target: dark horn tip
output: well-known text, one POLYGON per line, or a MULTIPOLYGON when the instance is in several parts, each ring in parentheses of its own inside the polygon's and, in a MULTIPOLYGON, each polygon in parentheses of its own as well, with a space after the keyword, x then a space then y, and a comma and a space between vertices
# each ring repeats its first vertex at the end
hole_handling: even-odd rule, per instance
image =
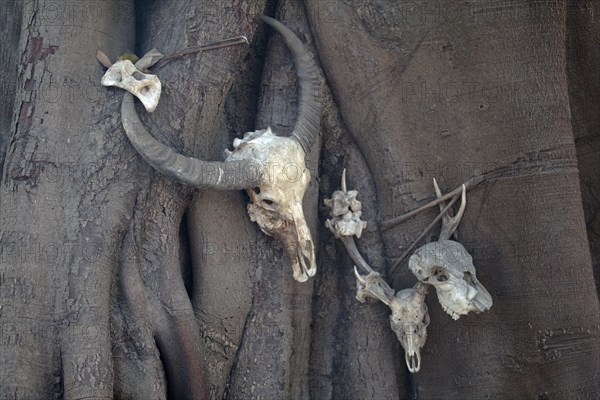
POLYGON ((293 56, 298 76, 300 89, 300 94, 298 116, 293 130, 292 137, 297 140, 307 154, 309 153, 313 145, 316 141, 320 128, 320 123, 322 112, 322 106, 320 96, 320 86, 318 69, 311 55, 303 42, 288 28, 280 22, 270 17, 262 15, 261 20, 268 24, 282 35, 287 45, 293 56))

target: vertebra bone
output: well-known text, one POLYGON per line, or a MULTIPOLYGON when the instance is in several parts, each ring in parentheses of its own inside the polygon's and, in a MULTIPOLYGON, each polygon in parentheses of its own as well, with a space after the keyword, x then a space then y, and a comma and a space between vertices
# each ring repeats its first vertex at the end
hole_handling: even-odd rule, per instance
POLYGON ((114 62, 106 72, 100 83, 105 86, 115 86, 126 90, 137 97, 142 103, 148 112, 152 112, 157 108, 161 93, 161 83, 157 76, 143 73, 136 68, 132 62, 128 60, 114 62))

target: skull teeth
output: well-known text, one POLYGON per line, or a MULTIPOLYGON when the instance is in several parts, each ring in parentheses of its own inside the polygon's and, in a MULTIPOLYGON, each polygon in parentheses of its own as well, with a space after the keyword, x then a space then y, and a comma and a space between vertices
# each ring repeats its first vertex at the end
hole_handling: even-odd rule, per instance
POLYGON ((461 315, 457 313, 452 310, 443 303, 440 302, 441 305, 444 311, 450 315, 454 320, 458 320, 460 316, 461 315))

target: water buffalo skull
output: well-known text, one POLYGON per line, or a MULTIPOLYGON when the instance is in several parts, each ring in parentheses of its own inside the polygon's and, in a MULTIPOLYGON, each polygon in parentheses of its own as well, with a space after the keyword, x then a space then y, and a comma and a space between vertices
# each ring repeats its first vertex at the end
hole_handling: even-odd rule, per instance
POLYGON ((227 162, 247 160, 256 163, 266 170, 260 184, 247 190, 250 200, 248 211, 251 220, 257 223, 263 232, 281 242, 288 253, 292 265, 294 278, 301 283, 316 274, 316 264, 313 241, 303 213, 302 200, 310 179, 310 174, 305 165, 305 154, 300 144, 294 139, 274 135, 269 127, 265 130, 248 133, 243 140, 235 139, 234 150, 227 158, 227 162))
POLYGON ((243 139, 236 139, 233 150, 223 162, 204 161, 179 154, 150 135, 141 122, 136 112, 130 92, 125 94, 121 110, 124 129, 132 145, 144 159, 158 171, 185 184, 200 188, 223 190, 246 190, 250 198, 248 209, 251 219, 257 222, 263 232, 273 237, 284 245, 293 266, 293 277, 301 283, 316 273, 314 245, 302 211, 302 200, 311 176, 305 165, 305 158, 318 136, 322 108, 319 96, 320 88, 316 65, 304 45, 294 33, 274 19, 262 16, 263 20, 281 34, 293 56, 298 76, 300 92, 298 116, 290 137, 275 136, 269 129, 247 133, 243 139))

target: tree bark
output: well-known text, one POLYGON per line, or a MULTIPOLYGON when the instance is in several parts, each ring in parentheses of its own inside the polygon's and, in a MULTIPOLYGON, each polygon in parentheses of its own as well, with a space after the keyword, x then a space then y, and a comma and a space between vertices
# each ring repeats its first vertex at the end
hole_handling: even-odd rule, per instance
POLYGON ((95 3, 89 8, 81 3, 70 5, 80 8, 72 13, 62 13, 55 1, 31 1, 23 7, 19 48, 20 56, 16 78, 16 97, 0 191, 0 239, 4 255, 1 279, 3 290, 0 386, 3 398, 111 398, 113 394, 111 344, 109 316, 110 296, 116 270, 119 245, 132 211, 136 189, 135 175, 136 162, 126 140, 120 132, 120 119, 110 111, 115 109, 122 94, 108 91, 94 83, 103 70, 94 57, 98 47, 109 53, 126 53, 133 45, 133 5, 122 1, 95 3), (97 14, 88 21, 78 19, 97 14), (66 21, 69 15, 76 19, 66 21))
POLYGON ((592 265, 598 282, 598 173, 595 100, 598 95, 596 6, 595 2, 498 2, 310 0, 195 2, 181 0, 60 2, 39 0, 0 3, 2 21, 0 134, 0 399, 252 399, 256 398, 309 399, 599 398, 600 310, 592 265), (131 147, 120 124, 121 89, 99 86, 104 69, 94 58, 99 49, 113 60, 126 53, 142 54, 155 47, 165 54, 243 34, 251 43, 177 58, 156 71, 164 87, 159 107, 152 115, 138 110, 151 135, 184 155, 219 161, 236 136, 269 126, 278 134, 289 135, 295 121, 298 103, 296 71, 282 39, 258 20, 262 14, 275 16, 308 44, 322 70, 324 114, 320 141, 306 159, 312 176, 303 207, 318 252, 318 276, 306 283, 295 283, 285 250, 248 218, 246 193, 194 190, 156 173, 131 147), (400 345, 389 325, 389 310, 380 303, 358 303, 352 262, 343 247, 323 225, 330 212, 322 203, 339 187, 343 167, 347 169, 348 187, 358 191, 368 229, 356 243, 367 261, 398 291, 416 283, 405 263, 394 274, 390 267, 437 213, 432 209, 385 231, 380 224, 432 200, 434 176, 446 193, 475 175, 486 179, 469 193, 467 210, 460 227, 460 240, 473 255, 479 278, 495 299, 491 311, 454 320, 444 313, 431 289, 427 300, 432 320, 419 374, 408 374, 400 345))
POLYGON ((567 62, 567 73, 572 127, 575 140, 580 178, 580 183, 588 237, 592 258, 596 287, 600 289, 600 219, 598 212, 600 201, 600 159, 598 155, 600 151, 600 137, 597 133, 600 127, 600 117, 594 105, 598 102, 600 94, 600 78, 597 73, 597 67, 600 63, 600 29, 593 20, 593 16, 600 12, 600 6, 595 2, 586 1, 575 3, 569 3, 567 11, 567 40, 566 44, 567 62))
POLYGON ((16 91, 16 78, 17 70, 14 66, 18 64, 18 56, 20 32, 22 17, 22 4, 18 2, 3 1, 0 5, 0 17, 2 21, 4 45, 0 47, 0 91, 0 133, 0 171, 0 177, 2 173, 6 151, 8 137, 8 133, 11 128, 11 117, 12 117, 16 91))
MULTIPOLYGON (((471 194, 460 237, 473 254, 479 277, 495 296, 492 312, 451 323, 434 300, 429 301, 432 322, 422 364, 428 366, 414 376, 414 392, 418 398, 544 397, 592 397, 597 394, 598 336, 597 322, 599 314, 598 299, 591 277, 592 273, 582 210, 576 156, 570 120, 564 50, 566 3, 547 5, 520 3, 498 8, 485 4, 442 2, 420 2, 414 10, 399 4, 342 1, 330 2, 325 8, 318 2, 306 2, 321 61, 346 127, 364 156, 376 187, 380 222, 404 213, 432 195, 431 178, 436 177, 447 192, 474 175, 493 174, 493 179, 471 194)), ((388 259, 397 258, 434 216, 432 210, 382 234, 388 259)), ((404 266, 394 280, 398 290, 415 280, 404 266)))

